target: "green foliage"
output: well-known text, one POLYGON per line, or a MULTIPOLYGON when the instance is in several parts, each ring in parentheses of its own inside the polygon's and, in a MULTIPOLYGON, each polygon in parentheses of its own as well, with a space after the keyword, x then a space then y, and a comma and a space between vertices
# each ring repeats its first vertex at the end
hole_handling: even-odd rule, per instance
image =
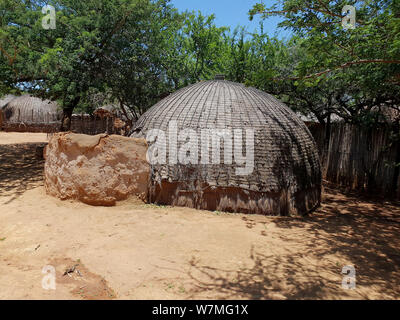
POLYGON ((265 19, 271 16, 279 16, 283 18, 281 27, 291 29, 295 34, 294 41, 295 58, 291 63, 291 71, 287 74, 282 73, 277 81, 272 74, 263 80, 277 82, 278 91, 271 85, 262 85, 261 78, 257 84, 280 95, 283 91, 289 104, 301 106, 305 113, 311 113, 322 122, 333 113, 349 122, 367 124, 382 122, 383 114, 375 111, 377 107, 398 108, 400 104, 400 48, 399 43, 400 31, 400 7, 398 2, 389 0, 373 1, 283 0, 269 9, 261 3, 255 5, 249 13, 250 17, 260 13, 265 19), (346 5, 353 5, 356 9, 356 28, 345 30, 342 25, 342 8, 346 5))
POLYGON ((239 27, 232 31, 225 27, 216 27, 214 15, 205 16, 198 12, 179 12, 166 0, 54 0, 50 1, 26 0, 0 0, 0 94, 27 91, 38 96, 55 99, 70 113, 75 107, 80 112, 90 112, 103 103, 116 103, 130 109, 134 117, 138 117, 157 101, 169 93, 194 82, 211 79, 218 73, 223 73, 230 80, 251 85, 276 95, 295 110, 314 117, 323 124, 334 114, 349 122, 372 125, 385 120, 387 113, 381 112, 381 107, 398 108, 400 101, 400 7, 397 1, 382 0, 376 1, 280 0, 271 9, 259 2, 249 12, 251 18, 258 13, 266 19, 271 16, 283 17, 281 27, 290 29, 295 33, 291 39, 283 41, 266 36, 261 23, 259 32, 250 35, 244 28, 239 27), (41 8, 46 2, 56 8, 56 30, 44 30, 41 25, 42 15, 41 8), (357 24, 354 30, 344 30, 341 23, 344 4, 353 4, 357 9, 357 24))
POLYGON ((214 23, 214 16, 206 17, 199 13, 179 13, 165 0, 111 0, 107 1, 91 0, 55 0, 48 3, 56 7, 56 30, 44 30, 41 25, 43 1, 1 0, 0 65, 1 76, 0 94, 18 90, 28 91, 35 95, 56 100, 69 111, 78 106, 79 110, 93 111, 92 96, 102 92, 108 101, 129 107, 136 118, 162 96, 184 85, 213 77, 216 70, 221 70, 221 59, 226 28, 217 28, 214 23))

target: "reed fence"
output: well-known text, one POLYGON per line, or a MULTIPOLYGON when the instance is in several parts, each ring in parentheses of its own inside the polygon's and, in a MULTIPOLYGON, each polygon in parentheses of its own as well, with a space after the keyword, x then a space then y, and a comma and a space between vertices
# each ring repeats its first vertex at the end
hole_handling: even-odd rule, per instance
POLYGON ((353 125, 342 123, 334 123, 331 128, 329 141, 326 141, 325 126, 313 124, 309 128, 315 139, 320 153, 323 172, 323 177, 329 181, 348 188, 352 190, 361 190, 375 193, 383 195, 393 195, 400 200, 400 178, 399 174, 400 156, 400 142, 393 139, 389 127, 384 127, 369 129, 363 128, 353 125))

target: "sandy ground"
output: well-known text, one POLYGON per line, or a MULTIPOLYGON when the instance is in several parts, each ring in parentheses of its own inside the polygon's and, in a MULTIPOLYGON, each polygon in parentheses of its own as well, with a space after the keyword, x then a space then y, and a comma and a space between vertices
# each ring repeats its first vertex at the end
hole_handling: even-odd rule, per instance
POLYGON ((47 142, 48 140, 48 135, 45 133, 16 133, 4 132, 0 131, 0 145, 15 144, 24 143, 28 143, 28 142, 32 143, 47 142))
MULTIPOLYGON (((354 194, 346 194, 330 186, 325 187, 323 206, 310 217, 296 219, 200 211, 183 208, 158 207, 130 200, 111 208, 93 207, 75 202, 63 201, 47 196, 42 185, 42 162, 35 158, 35 144, 7 145, 4 141, 12 142, 11 134, 0 134, 0 224, 0 299, 400 299, 400 208, 398 203, 364 199, 354 194), (342 289, 342 266, 351 265, 356 268, 356 290, 342 289), (41 283, 49 276, 41 272, 45 266, 54 266, 56 273, 56 290, 44 290, 41 283)), ((43 136, 28 134, 25 141, 18 133, 15 142, 42 141, 43 136)))

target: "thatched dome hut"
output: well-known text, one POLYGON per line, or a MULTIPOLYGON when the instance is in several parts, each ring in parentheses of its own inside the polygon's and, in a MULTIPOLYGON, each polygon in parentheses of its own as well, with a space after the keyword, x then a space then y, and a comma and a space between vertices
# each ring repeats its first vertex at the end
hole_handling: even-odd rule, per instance
POLYGON ((3 122, 2 125, 2 129, 8 131, 33 132, 51 132, 55 131, 61 120, 61 112, 56 102, 48 100, 44 100, 28 95, 23 95, 8 102, 1 110, 3 122))
POLYGON ((222 80, 201 82, 182 89, 162 100, 145 113, 136 124, 132 136, 137 137, 146 136, 153 156, 150 195, 150 201, 157 203, 191 207, 200 209, 273 215, 304 215, 319 206, 321 194, 321 172, 318 152, 313 137, 303 122, 285 105, 267 93, 240 84, 222 80), (181 160, 194 153, 193 160, 198 156, 200 161, 180 161, 173 153, 177 150, 181 160), (163 156, 162 144, 166 143, 166 162, 159 161, 163 156), (220 145, 213 140, 216 133, 220 138, 221 134, 227 139, 220 140, 220 145), (193 136, 193 132, 197 133, 199 140, 186 137, 193 136), (210 155, 216 162, 205 161, 210 155), (166 132, 164 141, 160 132, 166 132), (220 147, 220 153, 215 153, 220 147), (249 170, 242 169, 249 166, 249 170))

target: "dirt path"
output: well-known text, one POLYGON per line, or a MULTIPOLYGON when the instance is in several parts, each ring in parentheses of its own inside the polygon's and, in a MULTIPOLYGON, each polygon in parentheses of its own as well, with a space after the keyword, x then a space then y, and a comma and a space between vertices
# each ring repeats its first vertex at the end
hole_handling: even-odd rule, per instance
POLYGON ((22 133, 8 132, 4 132, 0 131, 0 145, 14 144, 27 143, 33 143, 46 142, 48 141, 47 134, 45 133, 22 133))
POLYGON ((158 207, 131 201, 124 202, 113 208, 93 207, 70 201, 63 202, 47 196, 44 191, 41 174, 43 163, 35 159, 33 145, 0 146, 0 299, 249 299, 359 299, 400 299, 400 207, 396 204, 364 200, 354 195, 344 194, 333 188, 326 187, 323 207, 310 217, 301 219, 226 214, 181 208, 158 207), (353 265, 356 269, 357 290, 342 290, 342 266, 353 265), (56 290, 42 289, 43 267, 52 265, 56 271, 56 290), (67 267, 76 266, 77 271, 63 275, 67 267))

